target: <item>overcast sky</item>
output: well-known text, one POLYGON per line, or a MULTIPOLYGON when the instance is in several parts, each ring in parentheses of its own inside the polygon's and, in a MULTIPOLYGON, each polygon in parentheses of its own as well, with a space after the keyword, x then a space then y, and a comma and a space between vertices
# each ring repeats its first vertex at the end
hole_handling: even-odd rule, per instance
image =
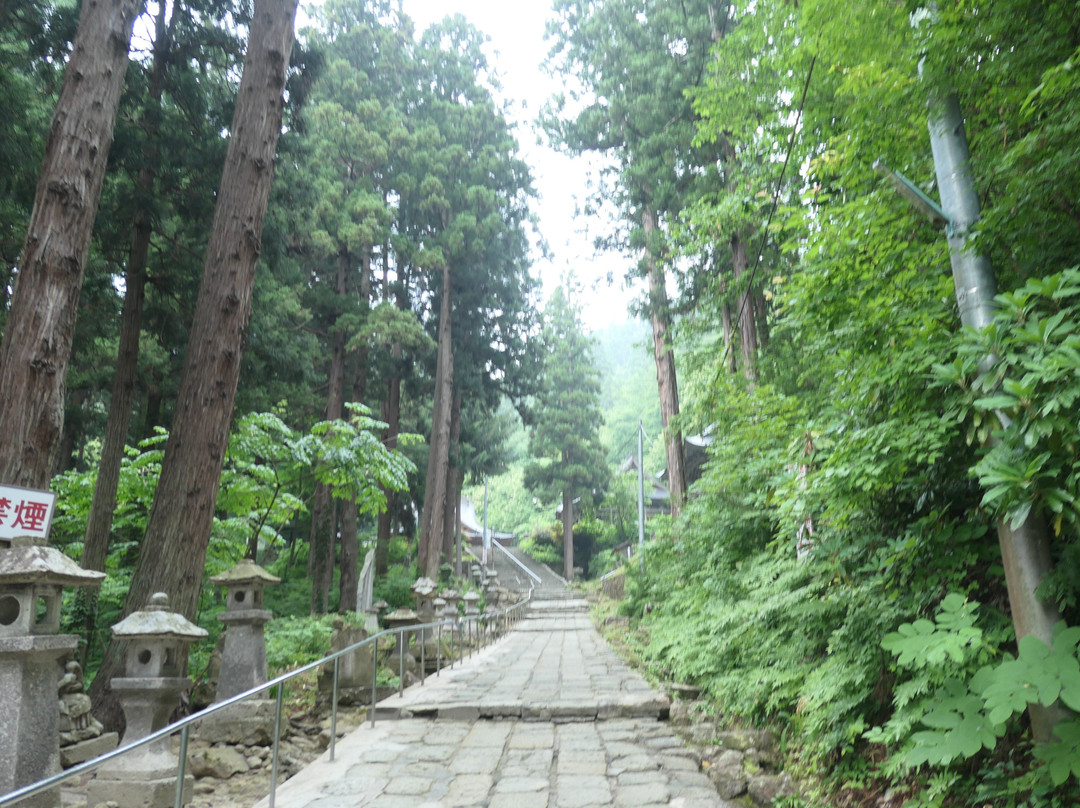
POLYGON ((535 121, 549 96, 560 88, 541 68, 547 51, 543 33, 552 0, 403 0, 404 11, 414 20, 419 31, 449 14, 460 13, 491 38, 488 55, 501 78, 503 99, 510 104, 511 119, 519 126, 517 134, 524 158, 531 166, 540 198, 535 204, 541 230, 552 254, 551 260, 536 260, 535 269, 544 282, 546 294, 552 290, 568 267, 572 267, 588 293, 583 301, 585 323, 592 329, 628 319, 627 306, 633 295, 622 287, 627 258, 615 254, 596 256, 592 241, 608 229, 604 220, 578 213, 588 197, 589 161, 560 154, 539 142, 535 121), (607 276, 613 277, 613 285, 608 285, 607 276))

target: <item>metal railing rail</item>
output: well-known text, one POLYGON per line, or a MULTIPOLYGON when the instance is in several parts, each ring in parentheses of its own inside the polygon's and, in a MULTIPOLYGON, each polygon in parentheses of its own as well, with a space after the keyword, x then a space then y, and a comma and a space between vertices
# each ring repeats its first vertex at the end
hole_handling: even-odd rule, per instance
MULTIPOLYGON (((515 556, 510 551, 504 547, 498 541, 493 539, 492 544, 500 550, 505 556, 522 570, 538 585, 542 583, 542 579, 515 556)), ((529 591, 531 595, 532 586, 529 591)))
MULTIPOLYGON (((526 598, 506 609, 457 620, 450 619, 381 631, 350 646, 199 711, 133 742, 53 775, 0 796, 0 808, 4 808, 59 786, 64 782, 96 770, 106 763, 177 732, 181 732, 176 787, 175 808, 183 808, 183 788, 191 725, 245 700, 267 694, 276 687, 276 703, 269 808, 274 808, 278 777, 284 688, 286 682, 333 662, 333 682, 329 752, 329 761, 335 759, 340 659, 368 645, 372 647, 373 668, 370 719, 372 727, 376 721, 376 681, 379 639, 386 637, 404 634, 415 634, 420 652, 420 687, 427 679, 423 638, 429 628, 437 631, 437 663, 434 675, 439 676, 442 666, 442 631, 450 628, 450 668, 457 662, 459 647, 462 654, 467 650, 471 659, 473 651, 509 632, 522 617, 531 600, 532 587, 526 598)), ((402 696, 404 688, 404 656, 400 654, 398 696, 402 696)))

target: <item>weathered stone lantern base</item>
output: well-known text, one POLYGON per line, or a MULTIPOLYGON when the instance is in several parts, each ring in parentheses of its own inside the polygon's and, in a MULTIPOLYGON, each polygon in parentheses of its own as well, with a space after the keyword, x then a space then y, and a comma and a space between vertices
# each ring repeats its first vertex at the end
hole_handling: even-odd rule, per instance
POLYGON ((218 619, 227 625, 215 700, 222 701, 263 683, 268 680, 264 631, 264 626, 272 618, 269 611, 252 609, 218 614, 218 619))
MULTIPOLYGON (((169 746, 169 738, 165 737, 111 761, 100 768, 96 777, 87 787, 87 805, 94 806, 103 802, 114 802, 121 808, 170 808, 175 805, 178 759, 169 746)), ((125 715, 127 727, 122 743, 140 739, 166 725, 180 694, 190 687, 190 680, 185 677, 134 677, 112 679, 112 688, 119 696, 125 715)), ((190 802, 193 791, 194 777, 185 775, 183 801, 190 802)))
MULTIPOLYGON (((96 778, 87 785, 87 806, 95 806, 105 803, 114 803, 121 808, 171 808, 175 807, 176 774, 175 767, 170 777, 148 778, 141 775, 135 776, 120 775, 113 777, 103 772, 99 772, 96 778)), ((187 773, 184 778, 182 802, 186 805, 193 800, 194 777, 187 773)))
MULTIPOLYGON (((276 700, 251 698, 215 712, 198 723, 196 732, 199 739, 211 743, 224 743, 249 746, 270 746, 273 742, 276 713, 276 700)), ((283 738, 287 727, 287 722, 282 722, 281 733, 283 738)))
MULTIPOLYGON (((60 660, 76 649, 77 637, 70 635, 0 637, 0 794, 5 794, 55 774, 60 770, 58 744, 58 706, 57 685, 61 671, 60 660)), ((18 803, 29 808, 54 808, 61 803, 58 789, 18 803)))

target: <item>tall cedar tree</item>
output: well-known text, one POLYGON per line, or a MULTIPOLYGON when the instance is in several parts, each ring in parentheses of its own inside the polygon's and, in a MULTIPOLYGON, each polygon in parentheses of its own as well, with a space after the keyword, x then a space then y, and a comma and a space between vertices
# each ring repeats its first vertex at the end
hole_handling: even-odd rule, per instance
MULTIPOLYGON (((190 619, 195 617, 239 374, 244 337, 251 312, 251 299, 265 213, 273 178, 274 157, 282 119, 284 86, 292 43, 296 0, 256 0, 228 148, 176 408, 146 534, 124 606, 125 615, 143 607, 152 593, 164 590, 172 597, 172 607, 190 619)), ((121 659, 116 643, 112 643, 90 691, 98 712, 112 727, 120 724, 120 711, 107 686, 121 659)))
POLYGON ((481 34, 458 16, 426 31, 420 43, 420 59, 429 76, 420 108, 410 117, 417 121, 417 138, 428 146, 428 165, 415 164, 417 183, 408 202, 415 219, 410 229, 424 246, 416 261, 426 272, 430 298, 439 308, 439 318, 431 318, 437 330, 436 390, 418 556, 424 575, 436 578, 443 553, 451 547, 460 478, 456 442, 462 431, 455 424, 465 398, 483 400, 489 413, 498 406, 497 387, 519 381, 524 335, 531 328, 530 301, 534 282, 528 272, 527 201, 532 192, 528 168, 517 156, 517 144, 484 79, 488 71, 481 34))
POLYGON ((59 450, 63 423, 65 378, 71 351, 76 312, 126 68, 131 32, 138 5, 132 0, 85 3, 50 130, 31 217, 20 259, 11 306, 0 347, 0 472, 1 482, 46 489, 59 450))
MULTIPOLYGON (((320 10, 320 22, 325 31, 325 64, 306 116, 308 151, 306 173, 318 194, 308 227, 312 264, 310 296, 329 344, 326 419, 341 419, 347 397, 363 403, 367 374, 366 344, 354 341, 370 310, 372 253, 389 239, 393 212, 387 200, 398 191, 393 183, 395 166, 410 143, 400 107, 410 34, 385 0, 363 4, 331 3, 320 10), (356 353, 351 383, 346 385, 348 353, 356 353)), ((341 610, 355 605, 357 554, 355 504, 336 500, 330 487, 319 482, 312 505, 309 568, 313 582, 311 613, 327 611, 335 558, 335 536, 341 535, 341 610)))
POLYGON ((575 519, 574 500, 592 500, 602 492, 610 479, 605 450, 598 437, 603 420, 600 405, 600 374, 593 360, 593 344, 582 330, 579 307, 568 298, 564 286, 559 286, 545 307, 540 349, 545 357, 541 379, 541 390, 536 399, 535 424, 529 439, 529 454, 537 460, 526 465, 524 477, 526 487, 550 500, 560 496, 562 504, 564 578, 572 581, 574 573, 573 526, 575 519))
POLYGON ((715 172, 716 156, 695 146, 696 120, 686 92, 699 84, 709 62, 714 33, 711 21, 721 17, 713 0, 644 3, 639 0, 590 1, 558 0, 548 34, 553 39, 552 66, 568 80, 569 98, 558 98, 547 123, 555 140, 574 153, 597 151, 615 161, 616 199, 630 232, 623 246, 642 256, 636 272, 647 279, 648 293, 647 309, 651 322, 673 514, 678 514, 685 496, 685 452, 677 421, 680 408, 667 287, 667 270, 670 263, 667 226, 689 204, 688 193, 715 172))

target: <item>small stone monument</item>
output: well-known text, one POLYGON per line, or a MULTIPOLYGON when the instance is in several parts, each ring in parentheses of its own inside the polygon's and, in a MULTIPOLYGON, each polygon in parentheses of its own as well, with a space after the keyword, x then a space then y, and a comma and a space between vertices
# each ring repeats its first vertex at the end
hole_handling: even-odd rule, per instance
POLYGON ((458 605, 461 600, 460 592, 456 589, 451 589, 443 592, 441 596, 446 602, 446 611, 444 616, 457 620, 460 616, 460 611, 458 605))
POLYGON ((373 609, 375 566, 375 550, 371 549, 366 554, 358 580, 357 593, 357 599, 355 610, 358 614, 367 614, 373 609))
MULTIPOLYGON (((417 663, 409 648, 409 638, 410 632, 402 630, 396 634, 396 645, 387 662, 392 673, 397 674, 401 670, 416 675, 418 667, 417 663)), ((390 630, 406 628, 418 624, 418 615, 413 611, 408 609, 400 608, 384 617, 386 628, 390 630)))
MULTIPOLYGON (((85 571, 55 548, 34 543, 35 539, 17 538, 0 539, 0 794, 5 794, 55 774, 60 770, 58 684, 61 672, 60 660, 71 655, 78 645, 75 635, 59 635, 62 588, 69 586, 99 586, 104 577, 104 573, 85 571)), ((59 790, 54 790, 19 803, 36 808, 60 805, 59 790)))
MULTIPOLYGON (((119 697, 126 721, 126 729, 121 743, 127 744, 143 738, 167 725, 170 715, 177 708, 179 696, 191 686, 191 681, 185 674, 183 662, 186 645, 209 636, 207 632, 168 608, 168 597, 163 593, 155 593, 144 610, 133 613, 112 628, 113 639, 127 642, 124 676, 112 678, 111 687, 119 697)), ((87 789, 87 804, 93 806, 103 802, 114 802, 126 808, 168 808, 175 804, 178 757, 170 750, 168 736, 102 765, 87 789)), ((190 802, 194 778, 186 774, 183 789, 183 802, 190 802)))
POLYGON ((485 590, 485 600, 489 605, 498 606, 500 602, 501 592, 499 585, 497 572, 491 569, 485 590))
POLYGON ((439 596, 432 601, 434 615, 434 619, 440 621, 446 619, 447 607, 447 602, 443 597, 439 596))
POLYGON ((91 702, 86 694, 82 668, 75 659, 68 661, 59 683, 60 717, 59 721, 60 759, 62 767, 66 769, 112 750, 118 745, 119 736, 116 732, 105 733, 102 724, 91 715, 91 702))
POLYGON ((475 635, 475 627, 480 613, 478 605, 481 596, 475 591, 470 591, 464 597, 465 606, 464 619, 472 627, 475 635))
MULTIPOLYGON (((434 597, 438 586, 431 578, 421 577, 414 584, 412 588, 416 602, 416 609, 419 623, 424 624, 432 623, 437 619, 434 607, 434 597)), ((430 671, 434 671, 437 663, 437 645, 435 637, 435 632, 431 629, 420 629, 418 641, 423 643, 425 667, 430 671)))
MULTIPOLYGON (((369 644, 339 658, 338 667, 338 703, 342 705, 366 704, 370 702, 375 670, 371 648, 369 644)), ((364 640, 369 636, 364 628, 347 626, 342 618, 338 617, 333 622, 334 631, 331 638, 331 654, 340 651, 364 640)), ((320 668, 318 676, 319 698, 332 699, 333 687, 333 661, 320 668)))
MULTIPOLYGON (((264 586, 280 584, 280 579, 270 574, 249 559, 244 559, 231 569, 210 579, 211 584, 226 588, 226 610, 217 616, 226 626, 215 700, 220 702, 265 683, 268 678, 264 626, 273 617, 270 611, 263 609, 264 586)), ((250 698, 207 716, 199 725, 198 733, 201 740, 213 743, 219 742, 249 745, 266 745, 272 742, 275 714, 275 702, 267 698, 250 698)))
POLYGON ((226 625, 225 640, 216 695, 217 701, 222 701, 266 682, 268 677, 265 644, 264 626, 272 617, 272 613, 262 607, 264 586, 280 584, 280 579, 270 574, 249 559, 244 559, 231 569, 210 579, 211 584, 226 587, 226 611, 218 615, 218 619, 226 625))

